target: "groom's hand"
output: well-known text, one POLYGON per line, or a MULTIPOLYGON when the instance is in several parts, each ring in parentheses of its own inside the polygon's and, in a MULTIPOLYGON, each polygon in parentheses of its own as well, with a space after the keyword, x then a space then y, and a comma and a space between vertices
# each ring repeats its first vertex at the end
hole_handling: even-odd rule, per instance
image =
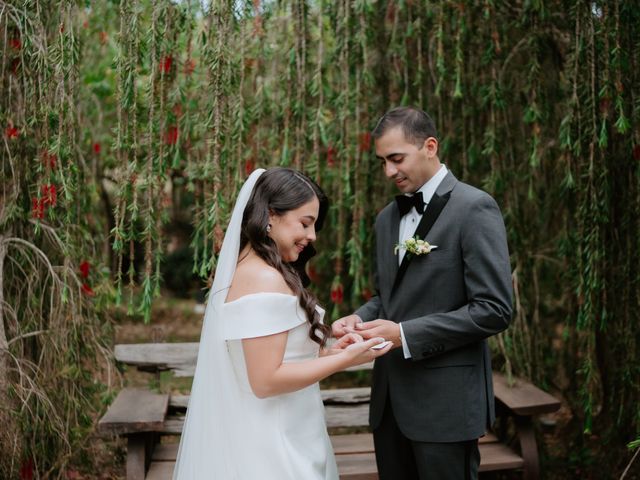
POLYGON ((332 333, 335 338, 341 338, 346 334, 355 332, 355 325, 362 323, 361 318, 357 315, 353 314, 345 317, 343 317, 337 320, 332 324, 332 333))
POLYGON ((378 319, 364 323, 361 323, 355 326, 355 330, 362 336, 365 341, 372 338, 380 337, 393 342, 393 348, 402 347, 400 328, 399 324, 389 320, 379 319, 378 319))

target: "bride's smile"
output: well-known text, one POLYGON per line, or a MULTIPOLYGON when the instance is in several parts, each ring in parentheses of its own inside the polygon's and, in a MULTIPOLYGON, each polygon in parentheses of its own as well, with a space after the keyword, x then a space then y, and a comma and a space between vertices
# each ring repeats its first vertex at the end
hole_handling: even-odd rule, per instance
POLYGON ((319 213, 319 200, 314 196, 310 201, 293 210, 288 211, 283 214, 271 213, 269 235, 275 243, 284 262, 293 262, 297 260, 301 252, 311 243, 316 240, 315 223, 319 213))

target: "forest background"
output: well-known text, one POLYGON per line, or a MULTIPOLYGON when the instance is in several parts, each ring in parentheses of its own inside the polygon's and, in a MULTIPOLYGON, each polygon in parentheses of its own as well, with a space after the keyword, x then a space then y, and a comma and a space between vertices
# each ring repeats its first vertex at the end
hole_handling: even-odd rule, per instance
POLYGON ((199 295, 210 279, 232 202, 244 178, 256 167, 286 165, 303 170, 320 182, 333 203, 309 270, 315 292, 333 320, 352 311, 372 294, 373 221, 394 193, 384 179, 370 142, 373 122, 391 106, 413 104, 431 113, 440 132, 440 157, 459 179, 487 190, 499 202, 507 224, 515 297, 515 314, 510 329, 491 341, 495 368, 526 378, 562 397, 568 413, 561 432, 567 455, 545 467, 560 478, 618 478, 640 444, 640 273, 640 9, 637 1, 443 0, 325 0, 99 1, 0 0, 0 423, 0 478, 61 478, 71 465, 92 471, 86 446, 97 419, 118 388, 112 352, 114 313, 123 309, 141 322, 153 322, 153 302, 160 295, 199 295))

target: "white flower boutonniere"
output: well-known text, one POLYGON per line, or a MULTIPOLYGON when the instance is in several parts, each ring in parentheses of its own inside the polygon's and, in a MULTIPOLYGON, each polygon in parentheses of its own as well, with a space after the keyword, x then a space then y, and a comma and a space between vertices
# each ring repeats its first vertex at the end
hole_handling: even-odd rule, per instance
POLYGON ((431 252, 432 250, 437 249, 437 245, 431 245, 426 241, 419 238, 410 238, 402 243, 396 245, 394 250, 394 254, 397 254, 400 249, 403 249, 407 252, 418 256, 427 254, 431 252))

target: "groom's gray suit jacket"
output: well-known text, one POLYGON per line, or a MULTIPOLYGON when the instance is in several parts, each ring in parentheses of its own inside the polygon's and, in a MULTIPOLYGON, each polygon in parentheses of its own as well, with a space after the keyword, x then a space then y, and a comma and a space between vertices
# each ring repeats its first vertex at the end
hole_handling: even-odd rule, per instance
POLYGON ((401 347, 377 359, 374 366, 370 416, 371 427, 375 429, 380 423, 388 397, 399 427, 406 437, 421 442, 454 442, 474 439, 482 436, 494 419, 494 398, 492 385, 491 362, 486 338, 507 328, 512 312, 512 290, 510 264, 503 219, 495 200, 484 192, 459 181, 449 172, 437 189, 424 214, 417 231, 432 225, 422 237, 438 248, 425 255, 417 256, 407 253, 400 267, 393 249, 398 242, 400 216, 395 201, 381 211, 376 221, 376 296, 355 312, 365 321, 381 318, 401 322, 412 359, 405 359, 401 347))

